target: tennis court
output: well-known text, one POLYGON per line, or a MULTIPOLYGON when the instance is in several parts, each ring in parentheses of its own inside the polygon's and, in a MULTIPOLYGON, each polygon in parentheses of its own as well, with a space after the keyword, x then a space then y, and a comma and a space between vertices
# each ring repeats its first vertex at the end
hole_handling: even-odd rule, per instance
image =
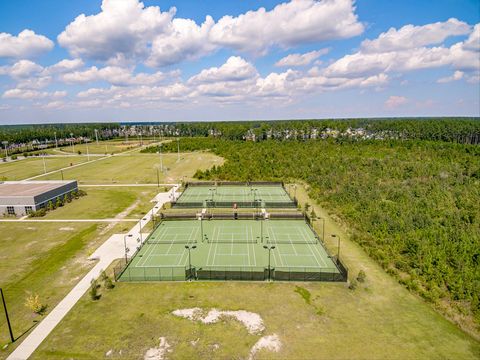
POLYGON ((272 206, 279 205, 291 207, 296 205, 289 196, 281 184, 275 185, 211 185, 195 185, 187 186, 183 193, 177 200, 175 205, 181 207, 193 206, 216 207, 220 206, 229 207, 236 203, 239 207, 256 207, 268 205, 272 206))
POLYGON ((310 227, 302 220, 170 220, 162 222, 146 240, 118 279, 126 281, 184 280, 190 278, 210 280, 264 280, 269 277, 281 280, 320 280, 340 277, 340 271, 310 227), (270 265, 271 271, 269 275, 269 250, 263 247, 271 248, 270 265), (186 246, 190 247, 191 267, 189 261, 189 251, 186 246))

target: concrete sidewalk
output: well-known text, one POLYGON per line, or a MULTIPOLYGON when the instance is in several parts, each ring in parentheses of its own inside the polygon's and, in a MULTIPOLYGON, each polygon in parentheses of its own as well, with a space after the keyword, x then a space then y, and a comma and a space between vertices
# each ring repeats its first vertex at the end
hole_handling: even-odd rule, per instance
MULTIPOLYGON (((138 245, 137 239, 148 234, 144 234, 140 235, 139 230, 145 226, 150 221, 151 217, 147 216, 141 220, 126 234, 116 234, 112 236, 95 251, 90 258, 92 260, 99 260, 92 270, 84 277, 80 281, 54 309, 46 316, 10 355, 6 360, 24 360, 28 359, 50 333, 59 323, 85 293, 89 289, 91 280, 96 278, 100 275, 101 271, 105 269, 116 259, 124 256, 124 239, 125 235, 133 235, 126 237, 128 247, 132 254, 138 245)), ((178 189, 179 185, 175 185, 169 192, 158 194, 156 198, 157 203, 149 213, 155 214, 161 210, 162 205, 170 200, 173 193, 178 189)))

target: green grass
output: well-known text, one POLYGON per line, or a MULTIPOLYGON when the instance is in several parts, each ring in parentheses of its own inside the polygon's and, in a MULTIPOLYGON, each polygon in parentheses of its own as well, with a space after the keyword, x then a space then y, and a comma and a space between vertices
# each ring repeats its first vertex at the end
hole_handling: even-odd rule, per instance
MULTIPOLYGON (((131 154, 114 156, 110 158, 89 164, 76 168, 64 170, 64 175, 65 179, 74 179, 78 180, 80 184, 102 184, 123 183, 127 184, 138 183, 157 183, 157 171, 160 167, 160 160, 159 155, 135 153, 131 154)), ((164 167, 169 169, 164 174, 160 173, 160 182, 170 182, 182 180, 183 175, 187 179, 191 178, 197 169, 207 169, 214 165, 219 165, 223 163, 223 159, 217 156, 206 153, 190 153, 186 154, 181 154, 181 161, 177 163, 177 154, 167 154, 163 156, 163 163, 164 167)), ((61 173, 56 173, 39 178, 46 180, 56 180, 61 179, 61 173)))
MULTIPOLYGON (((120 225, 105 233, 106 224, 84 223, 40 223, 1 223, 2 236, 0 238, 0 247, 2 251, 0 257, 0 286, 4 290, 15 337, 19 336, 30 329, 34 322, 41 319, 25 307, 24 302, 29 292, 38 294, 42 302, 48 306, 47 312, 53 308, 95 263, 87 260, 89 254, 110 236, 113 231, 119 231, 120 225)), ((0 344, 6 344, 9 338, 3 312, 0 317, 0 344)), ((0 358, 6 357, 20 341, 18 341, 4 350, 0 351, 0 358)))
MULTIPOLYGON (((32 157, 22 160, 5 163, 0 163, 0 180, 6 181, 7 180, 21 180, 38 175, 43 174, 44 170, 43 161, 42 157, 32 157)), ((87 161, 87 157, 51 157, 45 156, 45 163, 47 172, 70 166, 70 164, 79 164, 87 161)), ((56 179, 61 179, 60 172, 56 179)))
MULTIPOLYGON (((140 142, 135 139, 130 140, 126 144, 123 138, 122 140, 99 141, 98 146, 95 141, 88 143, 88 150, 90 154, 115 154, 123 152, 140 146, 140 142)), ((79 150, 83 155, 87 154, 87 144, 75 144, 74 148, 71 146, 62 147, 57 150, 62 152, 73 153, 78 153, 79 150)), ((148 143, 152 142, 147 140, 142 142, 145 145, 150 144, 148 143)))
POLYGON ((136 207, 127 212, 126 217, 138 218, 145 214, 153 205, 150 201, 158 192, 164 190, 156 187, 96 187, 86 187, 82 189, 88 194, 48 213, 43 219, 92 219, 113 218, 118 214, 126 210, 131 206, 136 207))
POLYGON ((306 304, 303 298, 297 294, 295 283, 261 283, 209 282, 205 283, 153 283, 147 284, 117 283, 115 289, 109 291, 102 289, 102 298, 95 303, 86 295, 51 334, 34 354, 33 359, 103 358, 110 349, 118 357, 132 359, 142 358, 148 348, 158 346, 158 338, 164 335, 173 347, 168 359, 229 359, 246 358, 250 349, 259 337, 248 333, 239 323, 230 320, 208 325, 176 317, 171 314, 172 310, 194 307, 253 311, 263 318, 266 328, 264 335, 278 334, 283 344, 280 353, 262 352, 258 358, 281 359, 302 359, 306 358, 327 359, 403 359, 438 358, 475 359, 480 353, 480 346, 402 288, 397 286, 398 292, 393 294, 386 293, 376 285, 353 292, 347 289, 345 285, 320 283, 301 285, 311 293, 311 303, 324 311, 319 313, 314 306, 306 304), (198 343, 194 347, 190 342, 198 339, 198 343), (212 344, 219 344, 218 350, 213 349, 212 344))

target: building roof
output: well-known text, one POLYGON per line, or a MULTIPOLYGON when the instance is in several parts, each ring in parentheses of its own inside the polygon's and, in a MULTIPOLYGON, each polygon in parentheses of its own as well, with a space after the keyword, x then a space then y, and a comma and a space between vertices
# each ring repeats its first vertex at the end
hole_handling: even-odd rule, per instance
POLYGON ((76 182, 74 179, 69 181, 12 181, 0 182, 0 197, 16 197, 37 196, 65 185, 76 182))

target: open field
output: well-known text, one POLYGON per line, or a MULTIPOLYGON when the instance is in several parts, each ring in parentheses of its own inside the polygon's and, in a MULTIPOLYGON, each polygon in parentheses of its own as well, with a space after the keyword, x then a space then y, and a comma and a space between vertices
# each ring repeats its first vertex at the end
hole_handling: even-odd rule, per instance
POLYGON ((95 303, 86 295, 52 333, 34 354, 33 359, 103 358, 110 349, 116 358, 141 359, 148 349, 157 346, 159 337, 165 337, 172 347, 168 359, 228 359, 247 358, 250 349, 260 336, 251 335, 238 323, 227 320, 214 324, 203 324, 176 317, 171 312, 177 309, 197 307, 208 310, 212 308, 223 310, 245 310, 260 314, 266 327, 264 335, 277 334, 282 342, 281 352, 261 352, 258 358, 279 359, 391 359, 417 359, 430 358, 473 359, 480 354, 480 345, 445 320, 426 305, 412 297, 406 290, 396 285, 397 294, 384 294, 382 289, 369 283, 355 292, 348 290, 344 284, 309 283, 305 284, 281 283, 196 282, 192 283, 117 283, 114 290, 102 290, 102 298, 95 303), (304 299, 296 290, 304 294, 304 299))
MULTIPOLYGON (((123 183, 127 184, 142 183, 157 183, 157 169, 160 169, 160 155, 131 153, 133 154, 113 156, 107 159, 89 164, 78 168, 68 169, 63 172, 65 179, 77 179, 80 184, 100 184, 123 183)), ((223 159, 217 156, 207 153, 186 153, 181 155, 180 162, 177 162, 177 154, 163 154, 163 167, 168 169, 162 174, 159 170, 160 182, 170 182, 191 178, 197 169, 207 169, 215 165, 222 165, 223 159)), ((55 173, 39 178, 45 180, 56 180, 61 179, 61 173, 55 173)))
MULTIPOLYGON (((57 152, 54 148, 53 153, 61 152, 66 153, 78 153, 79 150, 83 155, 87 154, 87 145, 89 154, 116 154, 141 146, 140 141, 131 139, 126 144, 123 138, 122 140, 117 140, 99 141, 98 144, 94 141, 87 144, 75 144, 74 147, 70 146, 60 147, 57 152)), ((142 145, 147 145, 153 142, 152 140, 144 140, 142 145)))
POLYGON ((126 210, 124 217, 129 217, 138 218, 144 215, 152 206, 150 201, 160 190, 156 187, 96 187, 87 187, 82 189, 87 192, 87 195, 73 201, 61 207, 47 213, 47 215, 40 219, 90 219, 113 218, 126 210))
MULTIPOLYGON (((43 174, 44 172, 44 166, 43 159, 40 155, 39 157, 32 157, 22 160, 5 163, 0 163, 0 180, 6 181, 7 180, 21 180, 38 175, 43 174)), ((87 157, 80 156, 64 157, 54 157, 44 156, 45 164, 47 172, 70 166, 70 164, 77 165, 77 164, 87 162, 87 157)), ((56 179, 61 179, 60 173, 58 178, 56 179)))
MULTIPOLYGON (((42 303, 48 306, 47 311, 51 310, 68 292, 85 273, 95 264, 86 259, 99 244, 103 243, 112 233, 125 230, 125 223, 109 229, 107 224, 83 223, 28 223, 0 223, 2 234, 0 241, 0 285, 4 290, 15 337, 19 337, 41 319, 24 305, 28 292, 38 294, 42 303)), ((8 332, 3 313, 0 317, 0 345, 8 342, 8 332)), ((21 340, 10 345, 5 349, 0 351, 0 358, 6 357, 21 340)))

